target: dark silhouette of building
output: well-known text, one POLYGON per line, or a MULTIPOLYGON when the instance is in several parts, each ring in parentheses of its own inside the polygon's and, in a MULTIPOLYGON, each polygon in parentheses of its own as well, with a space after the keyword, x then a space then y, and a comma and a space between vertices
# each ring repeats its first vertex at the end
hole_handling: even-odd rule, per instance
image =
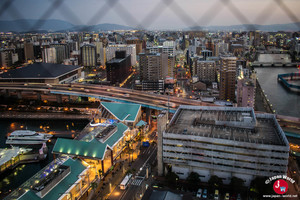
POLYGON ((31 60, 35 59, 34 58, 34 51, 33 44, 31 43, 25 43, 24 45, 25 59, 26 61, 31 60))
POLYGON ((106 61, 107 80, 108 81, 112 84, 119 84, 123 82, 130 74, 131 61, 131 57, 130 55, 126 56, 126 51, 116 51, 116 55, 115 58, 107 62, 106 61))

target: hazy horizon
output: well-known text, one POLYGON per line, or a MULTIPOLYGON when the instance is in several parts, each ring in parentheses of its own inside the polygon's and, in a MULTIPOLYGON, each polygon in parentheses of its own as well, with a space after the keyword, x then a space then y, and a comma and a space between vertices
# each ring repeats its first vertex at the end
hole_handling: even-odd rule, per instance
POLYGON ((254 0, 250 1, 246 0, 233 0, 229 1, 219 0, 188 0, 184 1, 176 0, 108 0, 89 0, 85 1, 77 0, 50 0, 46 1, 34 0, 14 0, 0 1, 0 20, 35 19, 56 19, 66 21, 75 25, 93 25, 106 23, 123 25, 132 27, 136 27, 140 25, 147 29, 182 29, 195 26, 227 26, 247 24, 272 25, 273 24, 286 24, 300 22, 300 12, 297 11, 300 6, 300 1, 296 0, 254 0))

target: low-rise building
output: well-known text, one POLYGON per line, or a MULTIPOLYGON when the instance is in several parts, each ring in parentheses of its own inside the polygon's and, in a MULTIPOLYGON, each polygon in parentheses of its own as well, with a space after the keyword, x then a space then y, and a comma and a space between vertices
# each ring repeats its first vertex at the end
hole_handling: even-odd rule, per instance
POLYGON ((81 77, 81 72, 83 68, 82 66, 65 65, 45 63, 35 63, 24 67, 7 72, 0 75, 0 82, 20 82, 39 83, 43 83, 56 84, 60 83, 64 84, 65 83, 69 83, 78 79, 81 77))

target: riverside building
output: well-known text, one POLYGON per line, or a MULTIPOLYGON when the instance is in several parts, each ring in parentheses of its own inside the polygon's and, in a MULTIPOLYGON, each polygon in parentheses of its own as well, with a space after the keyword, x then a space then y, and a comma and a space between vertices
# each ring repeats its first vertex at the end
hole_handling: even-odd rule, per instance
POLYGON ((289 153, 289 145, 284 133, 276 120, 275 115, 269 114, 255 114, 252 108, 212 107, 190 106, 180 106, 177 110, 166 129, 158 132, 158 151, 162 156, 158 156, 158 163, 159 175, 163 174, 164 169, 168 166, 182 179, 186 179, 191 172, 199 173, 201 181, 207 182, 211 176, 215 175, 222 178, 224 184, 229 184, 232 177, 237 177, 243 179, 248 187, 253 178, 260 176, 270 177, 275 175, 287 173, 287 169, 289 153))

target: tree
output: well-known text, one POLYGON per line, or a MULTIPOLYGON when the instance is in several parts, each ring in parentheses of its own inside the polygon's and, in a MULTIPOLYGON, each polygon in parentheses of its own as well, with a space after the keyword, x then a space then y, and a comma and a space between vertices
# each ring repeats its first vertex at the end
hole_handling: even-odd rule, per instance
POLYGON ((166 176, 166 178, 168 182, 170 185, 174 185, 175 182, 176 184, 176 182, 179 178, 177 174, 171 171, 169 171, 166 176))
POLYGON ((208 182, 208 183, 212 189, 215 188, 221 188, 223 184, 223 183, 222 179, 217 176, 213 175, 214 176, 211 176, 208 182))
MULTIPOLYGON (((130 161, 130 154, 134 154, 132 153, 134 152, 132 148, 131 149, 130 145, 133 141, 131 139, 127 141, 126 142, 127 150, 129 157, 129 163, 130 161)), ((133 155, 132 156, 132 162, 133 160, 133 155)))
POLYGON ((195 172, 191 172, 187 178, 188 186, 189 189, 194 191, 197 190, 200 183, 200 177, 199 179, 200 175, 199 174, 195 172))
POLYGON ((98 184, 96 182, 92 182, 90 186, 94 192, 97 188, 98 184))
POLYGON ((251 181, 250 188, 250 195, 253 196, 257 197, 258 199, 262 198, 262 196, 267 194, 270 195, 274 194, 273 187, 273 183, 265 184, 266 177, 257 177, 251 181))
POLYGON ((233 192, 239 192, 245 189, 244 186, 244 181, 242 179, 235 177, 233 177, 231 178, 230 187, 233 192))
POLYGON ((100 180, 104 172, 100 169, 98 171, 100 178, 100 180))

